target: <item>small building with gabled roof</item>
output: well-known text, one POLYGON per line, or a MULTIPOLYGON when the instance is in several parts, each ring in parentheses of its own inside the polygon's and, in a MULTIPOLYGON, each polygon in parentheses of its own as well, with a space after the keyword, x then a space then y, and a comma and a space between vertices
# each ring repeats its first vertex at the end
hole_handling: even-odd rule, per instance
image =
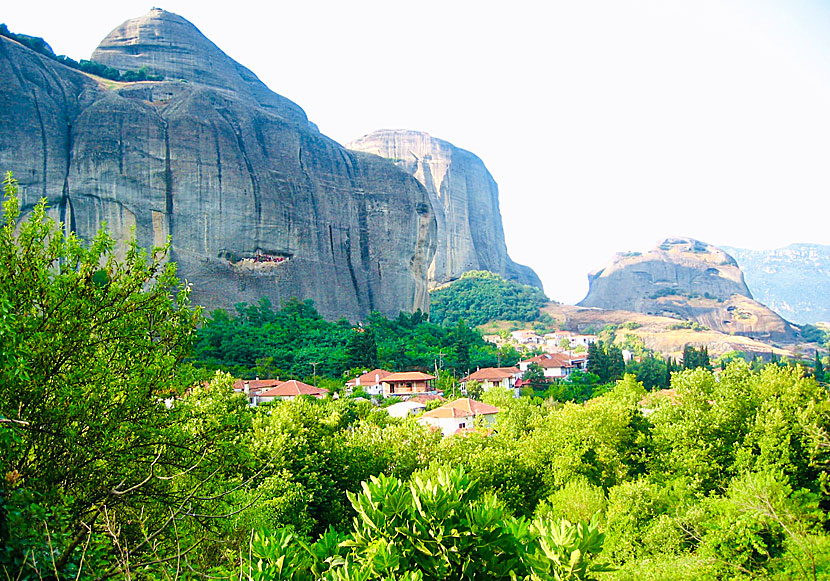
POLYGON ((374 396, 383 394, 383 385, 382 380, 393 373, 382 369, 374 369, 363 374, 345 383, 346 388, 353 390, 356 388, 362 389, 366 394, 374 396))
POLYGON ((468 398, 461 398, 424 413, 417 421, 423 424, 440 430, 445 437, 452 435, 461 430, 474 427, 477 418, 483 418, 483 423, 488 427, 492 427, 495 423, 496 416, 500 410, 496 407, 468 398))
POLYGON ((415 371, 392 373, 382 379, 384 397, 429 394, 435 391, 432 385, 435 376, 415 371))
POLYGON ((258 399, 260 403, 270 402, 276 399, 282 400, 293 399, 302 395, 307 395, 320 399, 324 398, 329 394, 328 390, 312 386, 296 380, 290 380, 281 383, 277 386, 266 391, 260 392, 258 399))
POLYGON ((515 386, 517 380, 521 378, 522 374, 521 370, 517 367, 491 367, 489 368, 482 368, 461 379, 461 387, 466 390, 467 383, 470 381, 476 381, 480 383, 484 392, 497 386, 514 391, 514 397, 519 397, 519 391, 515 386))

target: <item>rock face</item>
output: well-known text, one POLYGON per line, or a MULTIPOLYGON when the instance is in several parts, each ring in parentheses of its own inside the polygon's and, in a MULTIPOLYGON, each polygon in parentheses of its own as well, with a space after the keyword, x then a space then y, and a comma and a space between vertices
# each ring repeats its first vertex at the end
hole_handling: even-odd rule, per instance
POLYGON ((88 76, 41 56, 8 39, 0 37, 0 70, 5 81, 0 89, 0 169, 14 171, 26 207, 46 196, 55 216, 83 237, 92 237, 104 220, 115 238, 128 239, 133 231, 142 246, 159 245, 172 238, 172 259, 178 261, 180 277, 192 284, 194 302, 213 308, 269 297, 274 304, 292 297, 312 299, 323 316, 361 319, 374 309, 388 315, 428 307, 427 270, 433 259, 437 228, 428 193, 415 179, 375 156, 349 151, 317 132, 300 107, 267 89, 252 73, 225 55, 190 23, 175 15, 155 8, 148 15, 123 23, 102 42, 93 59, 125 71, 145 67, 166 79, 159 82, 118 83, 88 76))
POLYGON ((437 222, 438 232, 437 250, 429 269, 430 285, 434 286, 459 278, 463 273, 472 270, 487 270, 502 275, 505 279, 542 288, 541 282, 535 272, 528 267, 514 263, 508 255, 500 215, 497 185, 481 160, 473 154, 425 133, 405 130, 382 130, 371 133, 346 145, 351 149, 371 153, 394 161, 397 166, 416 178, 429 192, 437 222))
POLYGON ((666 316, 696 322, 713 330, 768 341, 791 342, 797 339, 797 329, 768 308, 754 300, 744 280, 743 274, 733 258, 718 248, 690 238, 669 238, 652 250, 643 254, 638 252, 618 254, 605 268, 589 275, 590 285, 588 295, 578 306, 632 311, 651 315, 666 316))
POLYGON ((786 247, 770 250, 751 250, 728 247, 724 247, 738 262, 745 275, 747 283, 756 298, 790 320, 802 324, 830 321, 830 256, 830 246, 814 244, 794 244, 786 247))

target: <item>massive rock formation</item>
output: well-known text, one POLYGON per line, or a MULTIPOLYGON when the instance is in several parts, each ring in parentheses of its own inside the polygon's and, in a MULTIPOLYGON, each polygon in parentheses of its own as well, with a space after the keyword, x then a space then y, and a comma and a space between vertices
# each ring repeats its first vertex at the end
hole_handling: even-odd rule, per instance
POLYGON ((757 299, 788 319, 803 324, 830 321, 830 246, 824 245, 802 243, 771 250, 752 250, 727 247, 722 247, 735 258, 743 271, 748 285, 757 299))
POLYGON ((499 207, 498 187, 482 161, 474 154, 422 132, 402 130, 380 130, 347 144, 348 148, 375 154, 394 161, 396 165, 415 177, 425 186, 430 195, 438 226, 438 241, 435 256, 429 268, 430 284, 434 286, 459 278, 464 272, 472 270, 486 270, 500 274, 506 279, 542 288, 541 282, 535 272, 528 267, 514 263, 507 254, 499 207))
POLYGON ((300 107, 266 88, 254 74, 229 58, 184 18, 154 8, 149 14, 118 26, 100 45, 93 59, 123 70, 147 69, 166 78, 159 82, 119 83, 85 75, 29 50, 6 38, 0 38, 0 68, 4 81, 0 94, 0 168, 14 171, 27 207, 46 196, 55 215, 82 237, 92 237, 103 220, 118 239, 127 239, 133 230, 141 246, 160 245, 170 236, 180 275, 192 285, 194 301, 212 307, 230 307, 234 303, 268 297, 276 304, 291 297, 310 298, 325 317, 364 318, 373 308, 391 316, 402 310, 428 309, 427 270, 434 257, 436 226, 428 193, 415 179, 376 156, 349 151, 317 132, 300 107))
POLYGON ((714 330, 768 341, 791 342, 797 339, 797 329, 768 308, 754 300, 744 281, 743 274, 733 258, 718 248, 689 238, 670 238, 647 253, 632 252, 618 254, 605 268, 589 275, 590 287, 588 294, 579 306, 632 311, 651 315, 666 316, 695 322, 714 330))

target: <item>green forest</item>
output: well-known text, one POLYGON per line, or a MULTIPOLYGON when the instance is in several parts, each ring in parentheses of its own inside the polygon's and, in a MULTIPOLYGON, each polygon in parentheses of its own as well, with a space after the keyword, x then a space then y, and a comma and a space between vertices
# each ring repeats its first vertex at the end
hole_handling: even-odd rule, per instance
POLYGON ((830 407, 826 385, 797 365, 752 365, 740 359, 712 368, 707 353, 697 350, 686 367, 654 357, 639 370, 621 364, 613 345, 597 345, 593 370, 573 382, 591 386, 578 397, 557 397, 540 389, 516 399, 506 390, 490 389, 481 398, 500 409, 494 429, 445 438, 410 418, 396 419, 366 400, 301 398, 253 407, 231 388, 235 377, 276 374, 286 378, 316 374, 333 384, 355 369, 376 364, 394 369, 439 369, 450 380, 477 365, 516 362, 517 353, 499 352, 463 320, 438 325, 417 312, 390 320, 375 314, 361 325, 323 321, 309 303, 293 300, 277 309, 266 302, 205 316, 189 302, 187 286, 179 281, 163 247, 145 251, 133 243, 122 252, 104 231, 88 244, 66 234, 47 215, 42 202, 23 221, 11 174, 6 176, 0 256, 0 577, 7 579, 487 580, 823 579, 830 575, 830 407))

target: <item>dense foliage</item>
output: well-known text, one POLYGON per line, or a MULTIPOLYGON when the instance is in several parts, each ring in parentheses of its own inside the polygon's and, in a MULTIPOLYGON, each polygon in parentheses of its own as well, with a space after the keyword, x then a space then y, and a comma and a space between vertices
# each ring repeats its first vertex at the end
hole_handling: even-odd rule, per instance
POLYGON ((566 520, 554 522, 548 518, 538 518, 533 521, 512 516, 495 497, 481 495, 477 481, 470 479, 462 468, 440 470, 434 479, 415 476, 409 485, 397 478, 381 475, 363 483, 361 494, 347 494, 357 515, 348 535, 340 535, 331 530, 310 546, 294 540, 291 534, 284 531, 276 536, 256 536, 252 544, 252 561, 248 572, 254 580, 290 579, 305 580, 359 580, 378 579, 433 580, 483 579, 494 580, 559 581, 565 579, 587 579, 593 573, 610 569, 594 562, 593 557, 601 551, 603 536, 595 523, 572 524, 566 520))
POLYGON ((450 327, 430 323, 422 313, 401 314, 394 320, 373 312, 361 326, 353 326, 347 321, 328 322, 319 315, 310 301, 288 300, 276 311, 266 298, 256 305, 238 304, 233 316, 224 311, 214 311, 199 332, 195 352, 195 360, 198 365, 212 369, 223 369, 241 377, 309 377, 315 372, 321 377, 340 378, 344 372, 354 369, 371 369, 379 366, 390 371, 447 369, 460 376, 477 367, 516 364, 520 355, 512 348, 499 349, 483 340, 480 334, 461 321, 450 327))
MULTIPOLYGON (((830 405, 827 388, 797 366, 778 363, 755 367, 738 358, 716 371, 703 367, 673 371, 669 391, 648 391, 632 374, 568 403, 535 397, 514 398, 507 389, 489 389, 481 399, 500 408, 494 429, 445 438, 411 418, 395 419, 366 401, 297 399, 253 407, 231 389, 232 377, 219 371, 202 383, 183 362, 199 320, 161 249, 146 255, 133 245, 120 254, 106 233, 84 245, 46 218, 42 203, 22 222, 11 180, 7 180, 0 254, 0 576, 12 579, 174 579, 178 578, 271 579, 638 579, 821 579, 830 577, 830 405)), ((302 337, 315 329, 341 333, 338 344, 344 358, 384 357, 432 345, 448 358, 475 357, 476 335, 464 324, 446 328, 426 323, 418 313, 391 320, 376 316, 363 327, 322 321, 307 303, 293 302, 278 312, 262 304, 210 319, 199 339, 217 360, 236 361, 222 351, 235 346, 234 333, 247 337, 238 353, 250 353, 258 342, 280 341, 314 347, 302 337)), ((570 387, 574 394, 594 380, 587 373, 570 387)), ((283 357, 273 349, 254 353, 254 366, 261 357, 283 357)))
POLYGON ((494 320, 534 321, 540 317, 540 308, 549 301, 541 289, 504 280, 500 275, 485 271, 471 271, 463 274, 459 280, 430 292, 430 318, 433 322, 441 324, 453 324, 462 319, 475 327, 494 320))
POLYGON ((149 81, 163 81, 163 76, 151 74, 145 66, 137 71, 122 71, 95 61, 82 59, 78 62, 64 55, 56 55, 51 47, 43 38, 10 32, 6 24, 0 24, 0 36, 4 36, 13 40, 40 54, 71 68, 111 80, 126 82, 149 81))

